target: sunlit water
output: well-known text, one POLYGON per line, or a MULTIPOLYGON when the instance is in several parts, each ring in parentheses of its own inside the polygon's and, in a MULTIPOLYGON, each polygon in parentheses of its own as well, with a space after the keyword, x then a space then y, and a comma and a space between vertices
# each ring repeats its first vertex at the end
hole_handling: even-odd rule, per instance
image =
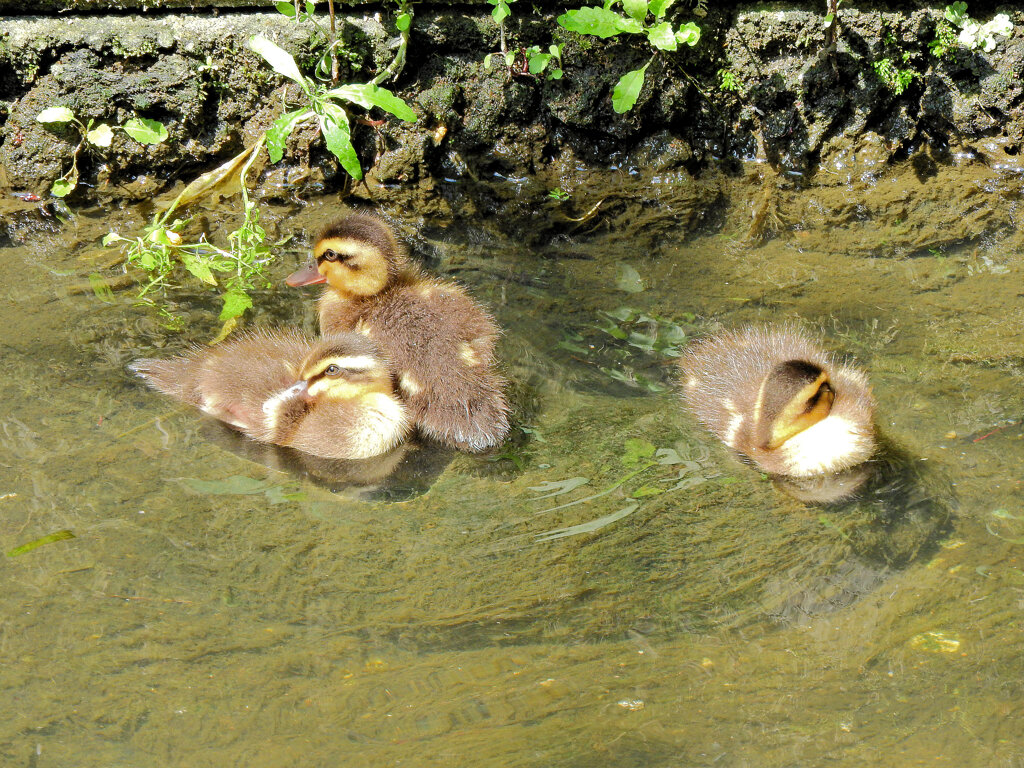
MULTIPOLYGON (((912 165, 855 177, 833 170, 803 190, 758 171, 720 183, 732 204, 694 235, 695 210, 672 179, 653 179, 642 215, 611 200, 584 217, 602 195, 558 203, 566 223, 541 250, 496 233, 522 222, 425 221, 385 210, 416 253, 489 305, 506 331, 500 348, 517 410, 513 440, 499 455, 476 457, 412 449, 397 480, 328 487, 300 471, 269 468, 194 413, 144 389, 123 367, 135 356, 168 354, 216 334, 216 301, 198 289, 173 294, 189 325, 183 335, 167 330, 125 290, 112 303, 68 289, 112 258, 97 243, 112 222, 104 211, 80 211, 67 223, 12 211, 0 263, 4 397, 0 403, 0 548, 5 552, 61 530, 75 535, 0 561, 0 764, 15 766, 317 766, 362 765, 568 766, 1023 765, 1024 663, 1020 649, 1024 595, 1022 263, 1020 167, 945 158, 927 173, 912 165), (673 355, 691 335, 746 323, 799 319, 869 371, 879 404, 878 423, 901 467, 898 492, 882 487, 874 501, 822 508, 793 501, 700 430, 682 413, 673 386, 673 355), (770 232, 750 232, 767 190, 771 190, 770 232)), ((269 229, 298 235, 274 270, 279 281, 303 256, 306 236, 343 204, 321 199, 301 208, 267 210, 269 229)), ((255 324, 315 326, 313 294, 281 288, 259 296, 255 324)), ((130 210, 117 224, 142 220, 130 210)))

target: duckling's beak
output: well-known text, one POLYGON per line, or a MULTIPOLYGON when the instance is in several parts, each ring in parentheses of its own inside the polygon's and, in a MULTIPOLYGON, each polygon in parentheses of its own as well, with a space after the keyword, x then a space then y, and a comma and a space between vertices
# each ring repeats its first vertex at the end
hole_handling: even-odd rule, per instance
POLYGON ((298 287, 302 286, 322 283, 326 282, 326 278, 319 272, 315 261, 310 261, 307 265, 293 273, 286 278, 286 284, 292 287, 298 287))

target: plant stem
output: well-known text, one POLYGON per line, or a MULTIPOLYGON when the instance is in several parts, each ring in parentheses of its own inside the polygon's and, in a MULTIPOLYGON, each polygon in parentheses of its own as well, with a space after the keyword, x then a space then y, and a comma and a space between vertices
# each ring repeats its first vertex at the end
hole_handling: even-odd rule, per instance
POLYGON ((412 4, 407 0, 399 0, 399 14, 408 13, 410 22, 404 31, 400 31, 401 37, 398 51, 390 64, 370 82, 375 85, 379 85, 383 82, 397 77, 403 69, 406 61, 406 53, 411 32, 413 13, 412 4))
POLYGON ((334 0, 328 0, 330 24, 330 49, 331 65, 332 85, 338 84, 339 76, 339 65, 336 52, 336 43, 337 41, 336 34, 334 0))

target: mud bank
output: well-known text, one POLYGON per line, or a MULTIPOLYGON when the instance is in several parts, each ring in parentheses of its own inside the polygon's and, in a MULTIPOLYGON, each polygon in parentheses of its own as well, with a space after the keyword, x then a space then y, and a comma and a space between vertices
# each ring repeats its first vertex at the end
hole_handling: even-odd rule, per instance
MULTIPOLYGON (((673 174, 690 186, 687 220, 692 227, 711 226, 723 199, 720 175, 738 175, 746 160, 762 163, 766 178, 805 179, 822 172, 874 169, 924 151, 924 166, 940 165, 955 152, 976 153, 982 161, 995 163, 1018 154, 1024 139, 1024 12, 1009 13, 1016 29, 990 53, 961 49, 936 57, 929 48, 942 21, 942 7, 902 11, 842 7, 835 43, 829 46, 822 13, 791 7, 749 5, 710 10, 702 19, 680 10, 680 22, 693 19, 703 28, 699 45, 655 57, 634 110, 620 116, 612 110, 611 93, 618 76, 647 62, 651 51, 634 40, 602 40, 564 32, 553 21, 562 8, 514 14, 506 23, 509 48, 562 43, 565 76, 560 80, 517 74, 505 66, 484 67, 484 56, 499 49, 499 31, 484 4, 481 9, 416 5, 406 67, 392 86, 417 112, 416 124, 354 125, 353 140, 368 177, 354 192, 378 200, 402 200, 435 213, 451 212, 446 183, 482 183, 471 216, 544 201, 552 190, 583 194, 596 177, 617 185, 623 198, 673 174), (885 59, 910 79, 898 87, 878 73, 885 59)), ((0 181, 6 191, 46 195, 50 183, 68 169, 80 136, 73 127, 45 127, 34 119, 46 106, 68 105, 80 119, 120 124, 134 115, 159 120, 171 135, 163 144, 145 147, 118 130, 109 149, 86 148, 78 157, 79 183, 68 202, 78 204, 149 198, 227 159, 254 141, 282 111, 289 95, 281 79, 244 45, 257 31, 277 41, 307 67, 315 58, 316 39, 277 13, 205 11, 188 15, 8 17, 0 28, 0 181)), ((280 198, 336 190, 350 183, 315 133, 293 135, 283 163, 262 168, 261 195, 280 198)), ((349 6, 340 22, 343 47, 341 82, 365 82, 389 62, 399 39, 392 10, 349 6)), ((981 21, 1005 8, 970 8, 981 21)))

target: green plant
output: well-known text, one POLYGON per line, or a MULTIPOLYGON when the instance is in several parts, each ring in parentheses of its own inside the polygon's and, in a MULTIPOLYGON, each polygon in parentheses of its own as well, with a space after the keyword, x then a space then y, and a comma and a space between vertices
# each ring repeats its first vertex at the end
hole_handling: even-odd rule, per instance
POLYGON ((548 191, 548 198, 558 201, 564 201, 570 199, 570 195, 571 194, 560 188, 556 188, 548 191))
POLYGON ((107 123, 96 123, 91 119, 84 123, 76 117, 70 108, 63 106, 46 108, 36 116, 36 121, 48 125, 72 125, 79 133, 79 141, 73 152, 71 168, 51 185, 51 194, 57 197, 64 197, 76 188, 78 179, 77 161, 80 153, 87 145, 104 149, 110 147, 114 137, 114 127, 122 130, 137 142, 144 144, 158 144, 166 140, 168 136, 167 130, 159 121, 141 118, 131 118, 121 126, 112 126, 107 123))
POLYGON ((947 54, 956 46, 961 46, 969 50, 981 49, 985 52, 992 52, 998 46, 997 35, 1007 37, 1012 34, 1013 26, 1007 14, 998 14, 983 25, 971 18, 967 13, 967 3, 959 1, 945 7, 942 21, 937 26, 936 31, 937 37, 928 46, 934 55, 941 57, 947 54))
POLYGON ((594 36, 605 39, 625 34, 643 35, 655 52, 647 62, 639 69, 628 72, 620 78, 614 88, 612 98, 613 109, 620 114, 633 108, 642 89, 647 69, 660 51, 675 51, 682 45, 693 46, 699 41, 701 30, 694 22, 688 22, 677 29, 665 17, 672 0, 606 0, 605 6, 586 6, 577 10, 568 11, 557 18, 557 23, 568 31, 594 36), (619 13, 611 8, 620 4, 625 15, 619 13))
POLYGON ((901 95, 918 74, 911 69, 898 69, 889 58, 884 58, 874 62, 872 66, 876 74, 895 95, 901 95))
POLYGON ((727 92, 739 92, 741 89, 741 84, 739 80, 731 70, 723 68, 718 70, 718 75, 720 79, 720 90, 727 92))
MULTIPOLYGON (((144 271, 146 279, 139 291, 140 301, 153 307, 170 323, 181 325, 165 304, 157 304, 152 295, 166 292, 182 269, 205 284, 221 288, 220 339, 230 333, 239 318, 253 304, 250 292, 255 288, 271 286, 266 271, 273 257, 265 241, 258 205, 249 198, 246 178, 252 163, 265 146, 272 163, 282 159, 287 138, 298 125, 316 123, 328 148, 352 177, 362 178, 362 169, 350 137, 349 117, 346 108, 354 105, 368 110, 376 106, 405 120, 415 121, 415 115, 406 103, 378 83, 402 70, 412 17, 408 4, 401 0, 396 23, 402 35, 399 49, 390 65, 369 82, 330 88, 315 78, 326 78, 326 58, 320 56, 313 77, 303 75, 291 54, 259 35, 249 40, 249 47, 266 61, 274 71, 298 84, 304 100, 300 108, 282 115, 255 143, 216 169, 200 176, 186 187, 164 212, 157 214, 140 235, 130 239, 113 231, 103 238, 103 245, 119 245, 125 252, 127 266, 144 271), (241 223, 226 236, 226 245, 213 244, 204 234, 188 237, 190 218, 172 218, 173 213, 212 191, 235 186, 241 189, 241 223)), ((299 21, 312 21, 313 3, 277 3, 278 11, 299 21)), ((333 6, 328 54, 332 61, 332 77, 336 76, 338 47, 334 42, 333 6)))
POLYGON ((534 45, 527 48, 516 48, 503 53, 488 53, 484 60, 485 69, 490 70, 494 58, 501 57, 511 73, 517 75, 533 75, 537 76, 547 71, 547 79, 556 80, 561 78, 563 74, 561 57, 562 45, 551 44, 548 49, 548 53, 544 53, 539 46, 534 45), (553 59, 556 65, 548 68, 553 59))
POLYGON ((368 109, 376 106, 406 121, 415 121, 416 117, 411 108, 400 98, 373 82, 362 84, 349 84, 329 89, 322 84, 302 74, 291 55, 275 44, 261 36, 255 36, 249 40, 249 47, 258 54, 278 73, 298 84, 304 97, 304 104, 299 108, 284 114, 276 120, 266 134, 266 145, 272 163, 282 160, 287 138, 297 126, 315 121, 324 138, 327 148, 338 160, 347 173, 355 179, 362 179, 363 172, 351 138, 349 118, 344 105, 351 104, 368 109))
MULTIPOLYGON (((598 323, 564 331, 565 337, 556 346, 571 353, 577 361, 595 367, 605 376, 629 387, 655 393, 667 392, 672 386, 666 381, 664 362, 678 357, 687 338, 687 332, 680 323, 630 307, 621 307, 613 311, 599 311, 598 323)), ((620 278, 619 288, 628 292, 639 292, 643 288, 620 278)), ((682 323, 693 323, 694 316, 686 313, 682 323)))
POLYGON ((166 292, 181 267, 205 284, 223 289, 221 293, 222 308, 219 319, 223 324, 219 338, 226 336, 233 328, 237 319, 252 305, 250 290, 272 286, 266 271, 274 257, 265 243, 265 232, 259 223, 260 213, 256 203, 249 198, 245 177, 264 143, 261 138, 241 162, 237 160, 201 177, 188 186, 167 210, 160 214, 136 238, 126 238, 113 231, 103 238, 103 246, 119 244, 124 248, 127 266, 145 271, 147 277, 138 294, 141 303, 154 307, 167 319, 173 322, 173 316, 152 298, 151 293, 166 292), (177 209, 236 175, 241 190, 242 220, 238 227, 227 235, 227 247, 219 247, 202 234, 189 242, 184 234, 192 218, 170 218, 177 209))
POLYGON ((502 54, 507 53, 504 21, 511 13, 509 6, 510 3, 515 2, 515 0, 487 0, 488 3, 493 6, 491 13, 493 19, 498 26, 500 37, 500 50, 502 54))

